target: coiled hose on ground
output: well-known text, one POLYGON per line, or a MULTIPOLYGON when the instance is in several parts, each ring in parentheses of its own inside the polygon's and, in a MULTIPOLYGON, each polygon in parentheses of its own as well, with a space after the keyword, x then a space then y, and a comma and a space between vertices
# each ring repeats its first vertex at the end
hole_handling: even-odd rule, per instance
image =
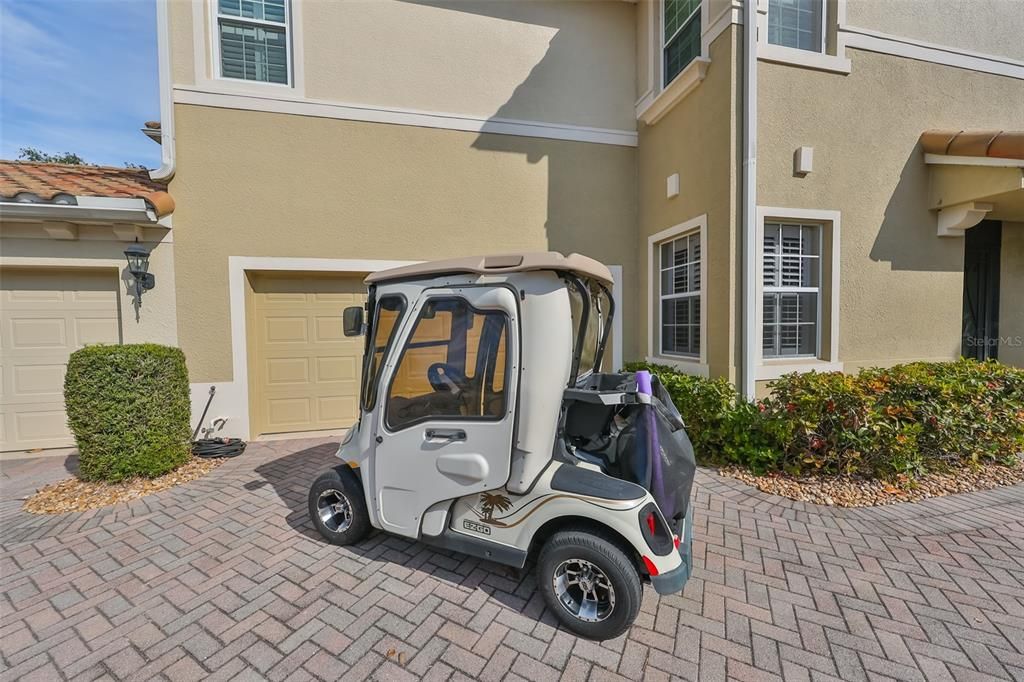
POLYGON ((216 386, 210 386, 209 397, 198 424, 192 435, 192 454, 202 458, 227 458, 239 456, 244 452, 247 443, 237 438, 210 438, 196 439, 198 435, 206 416, 216 390, 216 386))

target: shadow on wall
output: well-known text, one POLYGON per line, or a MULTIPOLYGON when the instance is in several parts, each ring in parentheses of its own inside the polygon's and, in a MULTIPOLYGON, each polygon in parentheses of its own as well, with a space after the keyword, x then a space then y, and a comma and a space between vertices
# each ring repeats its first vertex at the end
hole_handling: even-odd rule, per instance
MULTIPOLYGON (((624 266, 624 292, 635 288, 636 253, 635 234, 637 220, 635 147, 631 147, 483 132, 472 142, 472 149, 521 155, 529 165, 546 164, 547 195, 543 229, 544 247, 564 254, 579 252, 608 264, 624 266)), ((605 114, 580 111, 580 103, 592 101, 591 84, 575 72, 587 35, 578 26, 580 9, 569 2, 541 16, 533 3, 511 0, 484 2, 433 0, 403 0, 409 3, 455 12, 470 13, 507 21, 538 25, 554 29, 545 53, 501 106, 487 120, 495 125, 511 120, 600 128, 605 114), (566 102, 574 102, 573 120, 565 120, 566 102)), ((534 225, 512 223, 499 226, 510 234, 496 250, 514 250, 508 244, 531 243, 534 225)), ((625 110, 632 113, 632 90, 621 93, 625 110)), ((631 329, 632 305, 625 305, 624 329, 631 329)), ((522 186, 507 188, 509 192, 530 190, 522 186)), ((524 197, 524 204, 534 203, 533 197, 524 197)), ((624 355, 630 356, 629 342, 624 355)), ((599 99, 606 107, 609 100, 599 99)))
POLYGON ((897 183, 890 196, 881 224, 870 253, 872 260, 891 263, 891 270, 931 272, 962 272, 964 263, 963 238, 938 238, 935 212, 928 210, 928 192, 929 174, 919 145, 915 145, 904 165, 897 183))

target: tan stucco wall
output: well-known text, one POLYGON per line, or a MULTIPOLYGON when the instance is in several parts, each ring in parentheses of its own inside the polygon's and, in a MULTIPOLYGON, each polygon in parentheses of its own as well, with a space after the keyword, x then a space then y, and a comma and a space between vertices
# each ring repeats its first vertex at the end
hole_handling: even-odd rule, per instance
MULTIPOLYGON (((641 127, 638 158, 639 236, 637 250, 640 287, 634 292, 640 328, 653 335, 655 354, 658 349, 657 331, 647 316, 648 236, 706 214, 708 239, 701 251, 708 262, 705 286, 708 325, 706 339, 708 365, 711 376, 733 376, 735 341, 731 321, 736 311, 735 298, 736 246, 733 228, 737 213, 735 163, 737 126, 734 93, 737 86, 736 42, 741 32, 728 29, 711 44, 710 63, 705 80, 654 125, 641 127), (666 178, 674 172, 680 175, 680 194, 673 198, 666 198, 666 178)), ((646 339, 638 351, 646 355, 646 339)))
POLYGON ((929 43, 985 54, 1024 59, 1024 12, 1020 0, 846 0, 846 25, 914 39, 929 43))
POLYGON ((759 63, 758 205, 842 211, 840 357, 849 372, 869 363, 884 365, 911 359, 948 359, 960 356, 963 238, 937 238, 935 214, 927 210, 928 175, 917 141, 921 132, 930 128, 1016 128, 1024 118, 1024 81, 850 49, 852 72, 846 76, 763 62, 759 63), (801 145, 814 146, 814 171, 805 178, 793 177, 793 152, 801 145))
MULTIPOLYGON (((635 6, 620 0, 582 1, 469 0, 457 2, 442 0, 304 1, 297 14, 295 60, 303 65, 305 96, 314 99, 382 107, 559 123, 602 128, 634 130, 635 6)), ((207 54, 209 10, 203 11, 204 26, 193 27, 191 3, 176 0, 171 15, 174 83, 185 86, 194 82, 193 29, 202 30, 202 53, 207 54)))
MULTIPOLYGON (((168 0, 168 18, 170 34, 170 49, 171 55, 172 77, 174 84, 191 85, 195 83, 195 64, 193 34, 193 9, 191 0, 168 0)), ((205 45, 202 53, 206 54, 205 45)), ((205 41, 206 35, 204 31, 203 37, 205 41)))
POLYGON ((119 300, 122 338, 124 343, 151 342, 177 346, 177 327, 174 268, 174 244, 165 238, 166 230, 147 230, 144 245, 151 250, 149 271, 156 277, 156 286, 143 294, 141 307, 136 318, 134 288, 129 289, 124 250, 128 243, 108 238, 93 233, 109 232, 109 228, 84 226, 79 229, 84 233, 79 240, 60 240, 35 237, 40 231, 40 225, 12 223, 2 223, 0 228, 5 234, 0 240, 0 266, 55 268, 83 268, 109 271, 111 278, 121 279, 119 300))
MULTIPOLYGON (((188 356, 193 382, 230 380, 231 362, 227 259, 229 255, 363 259, 427 259, 512 250, 579 251, 610 264, 623 264, 625 292, 636 291, 636 149, 625 147, 462 132, 180 105, 176 107, 178 169, 170 189, 177 201, 174 223, 181 345, 188 356)), ((624 305, 625 357, 634 356, 637 311, 631 299, 624 305)))
POLYGON ((1024 368, 1024 303, 1021 298, 1021 294, 1024 289, 1024 222, 1003 222, 1000 273, 1000 304, 999 335, 1005 340, 998 349, 999 358, 1002 362, 1024 368))

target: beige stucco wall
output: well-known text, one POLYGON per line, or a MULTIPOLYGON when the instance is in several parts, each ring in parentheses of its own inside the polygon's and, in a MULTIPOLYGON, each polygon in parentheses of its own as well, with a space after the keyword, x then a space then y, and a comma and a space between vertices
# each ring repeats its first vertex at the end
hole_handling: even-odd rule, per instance
POLYGON ((883 33, 910 38, 929 43, 985 54, 1024 59, 1024 8, 1019 0, 846 0, 846 23, 852 27, 869 29, 883 33))
POLYGON ((0 239, 0 266, 55 268, 83 268, 108 270, 111 277, 121 279, 119 300, 122 338, 124 343, 151 342, 177 346, 177 327, 174 262, 174 246, 163 229, 146 229, 144 245, 151 250, 149 271, 156 277, 156 286, 143 294, 142 303, 136 319, 134 285, 129 286, 124 250, 128 243, 113 239, 110 228, 98 226, 81 226, 79 240, 62 240, 40 237, 41 225, 3 222, 0 226, 4 236, 0 239))
POLYGON ((842 215, 840 357, 849 371, 868 364, 884 365, 911 359, 947 359, 959 356, 962 306, 963 238, 937 238, 935 214, 927 210, 928 173, 916 140, 928 128, 978 128, 1015 129, 1024 118, 1024 81, 850 49, 852 72, 846 76, 763 62, 759 63, 758 204, 766 206, 840 210, 842 215), (814 146, 814 172, 803 178, 793 177, 793 152, 801 145, 814 146))
MULTIPOLYGON (((620 0, 580 1, 467 0, 455 3, 444 0, 381 0, 307 1, 295 6, 296 25, 294 59, 303 66, 305 96, 317 100, 382 107, 557 123, 604 128, 634 130, 635 6, 620 0)), ((195 82, 193 30, 201 30, 199 51, 209 60, 209 4, 203 12, 203 26, 194 26, 191 3, 175 0, 171 15, 174 83, 187 86, 195 82)), ((214 72, 208 63, 201 69, 209 75, 214 72)), ((276 94, 290 96, 287 89, 279 89, 276 94)))
MULTIPOLYGON (((252 256, 415 260, 514 250, 579 251, 610 264, 623 264, 625 292, 635 291, 636 149, 627 147, 515 137, 180 105, 176 106, 178 170, 170 188, 178 204, 174 218, 180 342, 188 357, 193 382, 228 381, 232 374, 228 293, 228 255, 252 256)), ((624 310, 625 357, 633 357, 637 310, 630 299, 624 310)))
MULTIPOLYGON (((648 236, 706 214, 708 239, 702 253, 707 260, 706 302, 708 325, 706 336, 707 359, 711 376, 734 376, 735 340, 731 322, 736 312, 735 281, 737 248, 733 228, 737 213, 735 164, 737 126, 734 93, 737 86, 737 41, 741 31, 728 29, 711 44, 710 63, 705 80, 654 125, 641 127, 638 157, 639 237, 637 241, 638 272, 641 285, 635 292, 639 328, 652 335, 654 353, 658 348, 658 333, 647 314, 648 236), (680 194, 672 199, 666 197, 666 178, 674 172, 680 175, 680 194)), ((637 350, 646 355, 646 342, 637 350)))
POLYGON ((1024 303, 1021 299, 1021 293, 1024 288, 1024 222, 1003 222, 1000 273, 1000 306, 999 333, 1004 341, 1000 346, 998 352, 999 358, 1002 362, 1024 368, 1024 303))

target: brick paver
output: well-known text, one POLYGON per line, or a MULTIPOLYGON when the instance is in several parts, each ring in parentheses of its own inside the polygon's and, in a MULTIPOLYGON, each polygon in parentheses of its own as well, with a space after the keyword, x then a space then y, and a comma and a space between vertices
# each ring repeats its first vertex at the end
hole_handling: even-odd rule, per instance
POLYGON ((335 460, 330 442, 304 440, 257 444, 204 479, 115 508, 49 518, 20 512, 20 501, 38 485, 66 475, 63 459, 4 462, 0 482, 0 679, 326 679, 554 679, 921 680, 1024 679, 1024 486, 875 509, 835 510, 764 495, 738 482, 700 471, 696 488, 695 575, 682 595, 658 598, 648 587, 636 625, 625 636, 599 644, 578 639, 559 627, 536 592, 533 576, 380 533, 351 549, 322 543, 305 515, 307 485, 335 460))

